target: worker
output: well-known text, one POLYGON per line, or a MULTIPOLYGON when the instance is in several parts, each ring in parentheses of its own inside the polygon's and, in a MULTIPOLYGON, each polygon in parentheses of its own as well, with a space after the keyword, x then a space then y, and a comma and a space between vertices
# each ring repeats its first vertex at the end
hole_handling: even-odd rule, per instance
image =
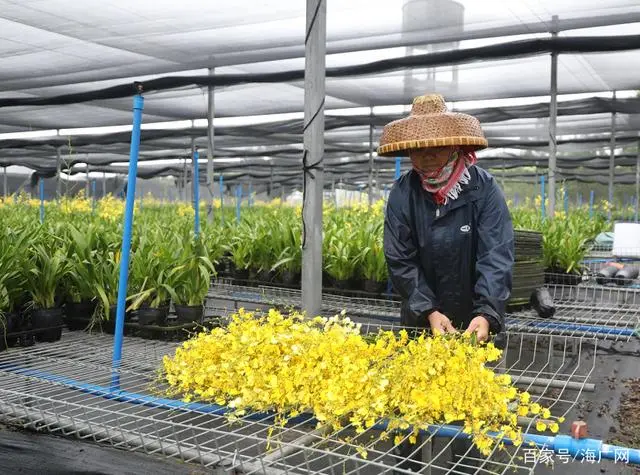
MULTIPOLYGON (((512 221, 504 196, 495 179, 486 171, 476 166, 475 151, 488 146, 478 119, 467 114, 448 112, 443 96, 433 94, 416 97, 409 116, 389 123, 384 128, 378 150, 378 156, 409 156, 413 168, 399 178, 390 192, 386 210, 384 232, 384 251, 391 281, 402 302, 400 319, 403 326, 429 329, 435 334, 463 331, 476 334, 479 341, 486 341, 504 330, 505 307, 511 293, 514 258, 514 241, 512 221)), ((452 440, 453 455, 480 456, 465 439, 452 440)), ((463 472, 464 466, 455 468, 463 472)))

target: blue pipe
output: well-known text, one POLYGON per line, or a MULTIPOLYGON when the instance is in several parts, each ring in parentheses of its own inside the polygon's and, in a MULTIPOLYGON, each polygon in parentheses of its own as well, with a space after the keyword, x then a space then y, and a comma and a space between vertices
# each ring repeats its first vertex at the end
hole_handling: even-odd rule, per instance
POLYGON ((224 222, 224 179, 222 174, 220 174, 219 179, 219 187, 221 206, 220 217, 221 215, 221 224, 225 223, 224 222))
POLYGON ((545 176, 541 174, 541 215, 543 219, 546 217, 546 202, 545 181, 545 176))
MULTIPOLYGON (((213 404, 195 403, 187 403, 179 400, 155 397, 131 392, 82 382, 69 378, 37 370, 23 368, 8 364, 1 364, 0 369, 25 376, 32 377, 61 384, 75 390, 112 400, 157 408, 173 410, 185 410, 222 416, 230 412, 230 408, 213 404)), ((550 449, 557 453, 563 453, 574 457, 579 460, 585 457, 587 453, 599 454, 601 458, 614 460, 622 452, 629 455, 628 462, 634 464, 640 464, 640 449, 629 448, 605 444, 601 440, 587 438, 577 439, 564 435, 550 436, 524 433, 522 437, 524 447, 533 444, 539 448, 550 449)), ((420 430, 423 435, 427 433, 442 437, 471 439, 471 435, 463 433, 461 427, 454 425, 431 425, 425 430, 420 430)), ((289 420, 294 424, 305 422, 315 425, 316 421, 310 414, 303 414, 289 420)), ((271 413, 253 413, 247 418, 264 422, 274 418, 275 414, 271 413)), ((388 421, 382 421, 373 426, 372 429, 384 431, 388 429, 388 421)), ((507 438, 500 438, 496 432, 487 434, 509 445, 513 445, 513 441, 507 438)))
POLYGON ((567 215, 569 211, 569 202, 568 193, 566 189, 564 191, 563 197, 564 205, 564 209, 565 215, 567 215))
POLYGON ((194 233, 196 238, 198 238, 200 233, 200 225, 199 188, 199 152, 196 148, 193 154, 192 160, 193 166, 193 196, 194 218, 194 233))
POLYGON ((144 99, 140 93, 133 97, 133 121, 131 139, 126 200, 121 255, 117 302, 117 306, 112 363, 112 375, 111 384, 113 389, 119 389, 120 385, 119 369, 121 364, 124 322, 128 277, 134 208, 139 147, 140 143, 140 132, 144 103, 144 99))
POLYGON ((557 322, 525 321, 517 319, 507 319, 506 321, 507 325, 520 325, 540 329, 564 330, 573 331, 579 331, 597 334, 624 336, 637 336, 636 329, 626 328, 610 327, 594 325, 565 323, 557 322))
POLYGON ((44 221, 45 212, 44 203, 44 182, 42 178, 40 176, 39 181, 39 186, 40 208, 40 222, 43 223, 44 221))
POLYGON ((594 190, 591 190, 590 192, 589 207, 589 217, 592 218, 594 213, 594 206, 595 194, 594 190))
POLYGON ((242 195, 242 185, 236 185, 236 222, 239 223, 241 214, 240 215, 240 210, 242 195))
MULTIPOLYGON (((12 364, 4 363, 0 365, 0 370, 61 384, 72 389, 111 400, 157 408, 173 410, 185 410, 221 416, 234 411, 228 407, 213 404, 197 403, 187 403, 180 400, 158 397, 130 392, 122 389, 91 384, 39 370, 24 368, 12 364)), ((252 420, 266 421, 274 418, 276 414, 264 413, 254 413, 248 416, 252 420)), ((305 414, 301 415, 291 419, 292 422, 299 423, 313 420, 312 416, 305 414)))
MULTIPOLYGON (((611 262, 612 258, 592 258, 588 259, 583 259, 582 262, 583 264, 594 263, 600 263, 611 262)), ((629 258, 617 257, 615 262, 638 262, 639 259, 635 258, 629 258)))
MULTIPOLYGON (((528 326, 534 328, 580 331, 599 334, 623 336, 636 336, 636 330, 627 328, 600 326, 596 325, 567 323, 555 321, 538 321, 522 320, 515 318, 509 318, 505 321, 509 325, 515 325, 528 326)), ((268 299, 264 298, 261 294, 254 292, 247 292, 237 291, 231 293, 231 297, 237 300, 256 300, 260 302, 268 303, 268 299)), ((397 323, 397 318, 380 315, 372 316, 377 320, 385 320, 397 323)), ((393 288, 391 280, 388 278, 387 287, 387 292, 390 294, 393 288)))
POLYGON ((395 162, 395 180, 397 180, 400 178, 401 174, 401 157, 396 157, 395 162))

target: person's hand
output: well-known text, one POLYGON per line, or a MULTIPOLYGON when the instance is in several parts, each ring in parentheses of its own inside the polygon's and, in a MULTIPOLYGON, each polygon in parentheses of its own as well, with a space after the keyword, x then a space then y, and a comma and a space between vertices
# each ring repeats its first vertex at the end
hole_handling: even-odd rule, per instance
POLYGON ((488 340, 489 334, 489 321, 483 316, 477 316, 471 321, 465 333, 476 333, 478 341, 484 341, 488 340))
POLYGON ((431 327, 432 333, 436 335, 444 333, 455 333, 456 329, 452 326, 451 322, 447 316, 437 311, 433 311, 428 317, 428 321, 431 327))

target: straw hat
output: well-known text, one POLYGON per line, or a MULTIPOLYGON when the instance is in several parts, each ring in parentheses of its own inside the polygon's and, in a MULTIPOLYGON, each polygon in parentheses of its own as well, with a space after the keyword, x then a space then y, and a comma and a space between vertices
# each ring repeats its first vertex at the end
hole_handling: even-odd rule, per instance
POLYGON ((433 94, 416 97, 413 102, 411 113, 408 117, 391 122, 384 127, 379 146, 377 150, 379 156, 408 156, 409 150, 414 149, 461 145, 462 146, 469 146, 477 150, 488 146, 478 120, 468 114, 449 112, 442 96, 438 94, 433 94))

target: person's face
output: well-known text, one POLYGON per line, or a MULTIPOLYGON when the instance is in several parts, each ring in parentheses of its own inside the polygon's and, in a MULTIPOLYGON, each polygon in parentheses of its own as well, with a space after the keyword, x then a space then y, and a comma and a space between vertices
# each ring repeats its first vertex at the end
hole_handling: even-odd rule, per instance
POLYGON ((446 165, 451 155, 454 151, 453 147, 448 146, 444 147, 410 150, 409 155, 413 165, 417 168, 426 173, 436 173, 446 165))

